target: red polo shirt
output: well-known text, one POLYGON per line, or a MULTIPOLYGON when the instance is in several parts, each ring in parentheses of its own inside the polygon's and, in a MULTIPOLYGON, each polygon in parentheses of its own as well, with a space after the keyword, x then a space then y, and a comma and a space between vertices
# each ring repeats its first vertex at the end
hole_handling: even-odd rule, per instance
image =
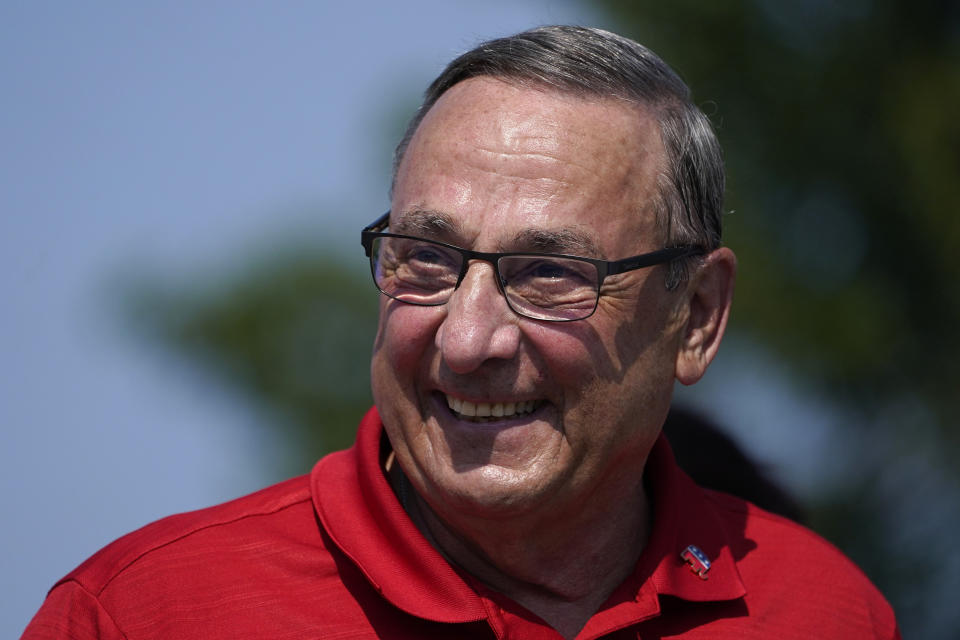
MULTIPOLYGON (((226 504, 161 520, 111 543, 54 586, 23 638, 181 638, 440 638, 558 639, 559 635, 535 615, 452 568, 415 528, 393 493, 382 469, 386 444, 377 412, 371 410, 361 423, 355 447, 320 459, 310 475, 296 478, 226 504)), ((633 574, 617 589, 577 636, 586 638, 899 638, 891 607, 855 566, 828 543, 801 527, 730 496, 701 490, 677 467, 667 442, 661 437, 650 456, 645 478, 653 500, 654 530, 633 574), (679 556, 690 544, 698 546, 712 562, 704 581, 679 556)))

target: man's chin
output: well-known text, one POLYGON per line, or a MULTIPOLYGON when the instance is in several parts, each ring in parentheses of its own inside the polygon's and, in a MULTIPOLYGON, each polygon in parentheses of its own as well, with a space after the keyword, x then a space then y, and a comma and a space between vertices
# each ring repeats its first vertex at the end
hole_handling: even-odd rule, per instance
POLYGON ((453 512, 480 518, 501 519, 519 516, 534 510, 543 503, 543 497, 537 489, 541 484, 519 472, 488 464, 457 473, 455 478, 437 478, 428 498, 428 502, 438 510, 449 514, 453 512))
POLYGON ((439 511, 451 511, 476 517, 501 518, 518 516, 543 507, 545 498, 554 493, 548 471, 539 466, 536 459, 523 466, 514 458, 509 466, 486 460, 469 461, 465 459, 456 464, 448 460, 427 470, 424 487, 428 502, 439 511))

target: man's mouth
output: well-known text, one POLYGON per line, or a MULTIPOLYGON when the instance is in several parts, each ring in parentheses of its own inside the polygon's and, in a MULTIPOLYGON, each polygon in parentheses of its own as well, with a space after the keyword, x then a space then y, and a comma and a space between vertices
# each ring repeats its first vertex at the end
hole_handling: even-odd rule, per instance
POLYGON ((447 404, 451 411, 460 419, 479 422, 486 422, 498 419, 515 417, 529 414, 536 410, 544 401, 540 400, 532 400, 513 402, 482 402, 476 403, 464 400, 445 394, 447 404))

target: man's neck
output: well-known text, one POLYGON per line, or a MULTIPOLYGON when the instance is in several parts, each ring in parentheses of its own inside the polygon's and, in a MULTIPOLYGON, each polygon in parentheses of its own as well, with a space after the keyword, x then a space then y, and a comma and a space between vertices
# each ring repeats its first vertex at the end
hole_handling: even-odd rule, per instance
POLYGON ((528 517, 497 520, 466 517, 451 523, 437 515, 416 493, 401 474, 392 473, 395 485, 399 481, 398 493, 406 498, 404 505, 417 527, 448 560, 496 591, 508 597, 539 616, 566 638, 573 638, 609 596, 632 572, 649 536, 650 528, 650 508, 643 486, 634 487, 627 495, 595 496, 570 513, 533 514, 528 517))

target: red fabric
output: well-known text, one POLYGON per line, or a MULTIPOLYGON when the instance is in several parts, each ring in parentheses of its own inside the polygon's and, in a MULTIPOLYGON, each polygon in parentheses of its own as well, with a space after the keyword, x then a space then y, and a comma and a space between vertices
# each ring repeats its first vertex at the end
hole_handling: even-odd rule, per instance
MULTIPOLYGON (((23 638, 215 639, 276 638, 490 638, 555 639, 561 637, 535 615, 451 568, 414 527, 392 492, 381 467, 382 427, 373 409, 361 423, 356 447, 324 457, 311 473, 226 504, 161 520, 113 542, 56 584, 23 638)), ((577 638, 883 638, 900 638, 891 609, 869 581, 837 550, 809 531, 737 499, 699 489, 677 468, 668 444, 661 437, 650 457, 645 475, 654 503, 654 530, 634 572, 588 622, 577 638), (698 578, 678 556, 688 544, 697 544, 713 562, 706 581, 698 578)))

